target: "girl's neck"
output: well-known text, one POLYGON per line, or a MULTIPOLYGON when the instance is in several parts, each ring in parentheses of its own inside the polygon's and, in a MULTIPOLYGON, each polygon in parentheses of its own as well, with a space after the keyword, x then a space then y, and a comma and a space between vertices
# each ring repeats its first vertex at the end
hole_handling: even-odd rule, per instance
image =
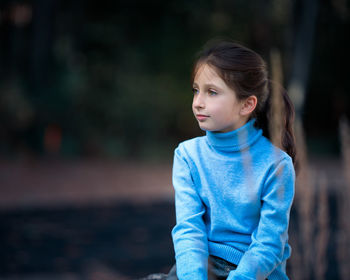
POLYGON ((244 149, 248 147, 254 143, 262 134, 262 130, 255 127, 254 124, 256 120, 255 118, 250 120, 245 124, 237 129, 227 132, 217 132, 207 131, 206 134, 209 145, 218 150, 230 152, 237 151, 244 149))

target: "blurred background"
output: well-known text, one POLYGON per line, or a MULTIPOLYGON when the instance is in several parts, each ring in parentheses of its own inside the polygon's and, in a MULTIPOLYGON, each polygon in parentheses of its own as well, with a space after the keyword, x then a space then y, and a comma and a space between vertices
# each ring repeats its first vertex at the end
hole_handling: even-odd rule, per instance
POLYGON ((253 49, 264 57, 274 75, 288 90, 297 112, 296 129, 302 167, 297 183, 297 193, 291 216, 290 235, 293 252, 288 268, 291 279, 346 279, 350 273, 350 223, 346 217, 350 209, 347 204, 350 197, 350 135, 348 121, 350 113, 349 79, 347 75, 350 62, 349 17, 349 0, 216 0, 124 1, 40 0, 32 1, 0 0, 0 279, 134 279, 155 272, 167 272, 175 261, 170 232, 175 222, 171 170, 173 150, 180 141, 203 134, 192 115, 190 75, 195 54, 210 39, 219 37, 233 39, 253 49))

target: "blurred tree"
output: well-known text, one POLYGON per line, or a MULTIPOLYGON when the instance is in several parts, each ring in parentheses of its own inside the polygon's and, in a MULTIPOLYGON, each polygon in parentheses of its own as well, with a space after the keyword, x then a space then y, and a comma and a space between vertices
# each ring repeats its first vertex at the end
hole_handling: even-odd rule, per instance
MULTIPOLYGON (((305 57, 294 59, 294 50, 301 50, 311 59, 310 70, 309 97, 320 90, 316 74, 324 76, 332 63, 324 54, 330 46, 328 40, 319 29, 325 21, 334 43, 348 60, 345 50, 349 40, 344 35, 349 23, 344 4, 328 0, 321 3, 321 15, 316 23, 315 34, 317 57, 327 58, 322 61, 316 59, 305 45, 312 37, 305 39, 295 31, 307 32, 303 22, 296 30, 297 23, 301 22, 302 8, 308 1, 271 0, 267 1, 222 0, 160 1, 92 1, 44 0, 29 1, 9 0, 0 2, 0 87, 2 91, 0 118, 1 150, 3 154, 13 155, 24 150, 46 154, 45 135, 49 135, 53 126, 61 132, 58 153, 64 155, 138 156, 169 155, 178 141, 203 133, 198 129, 191 112, 191 95, 190 74, 194 55, 206 41, 214 37, 232 38, 256 50, 269 61, 270 48, 276 47, 281 51, 287 82, 291 76, 308 80, 305 57), (335 12, 327 14, 324 10, 335 12), (332 24, 337 21, 337 28, 332 24)), ((337 78, 327 74, 321 81, 330 84, 337 80, 338 96, 347 91, 345 72, 339 71, 337 78)), ((311 118, 315 122, 313 115, 317 109, 307 97, 304 118, 306 125, 311 118)), ((318 96, 319 105, 328 98, 326 92, 318 96)), ((323 126, 332 128, 331 121, 323 126)), ((313 22, 308 13, 307 22, 313 22)))

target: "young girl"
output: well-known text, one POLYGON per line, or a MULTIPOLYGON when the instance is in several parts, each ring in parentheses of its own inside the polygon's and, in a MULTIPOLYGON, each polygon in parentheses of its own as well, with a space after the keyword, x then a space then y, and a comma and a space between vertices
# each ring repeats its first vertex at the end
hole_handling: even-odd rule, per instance
POLYGON ((254 279, 288 279, 286 272, 286 260, 290 257, 291 249, 288 243, 288 232, 289 215, 294 193, 295 172, 294 165, 296 152, 292 127, 294 109, 286 93, 282 90, 284 113, 281 117, 284 125, 281 132, 281 145, 284 151, 273 145, 269 139, 270 98, 271 90, 265 63, 260 56, 251 50, 232 42, 219 42, 203 50, 195 63, 193 73, 193 112, 201 129, 206 131, 206 135, 183 142, 175 150, 173 170, 173 185, 175 190, 176 224, 172 232, 176 262, 166 279, 194 280, 215 279, 243 280, 254 279))
POLYGON ((201 129, 206 131, 206 136, 195 138, 181 143, 175 150, 173 170, 173 184, 175 191, 176 218, 177 222, 172 232, 176 261, 176 265, 168 275, 168 279, 204 280, 208 278, 208 257, 210 261, 209 275, 217 278, 233 280, 264 279, 288 279, 286 272, 286 260, 290 257, 291 249, 288 243, 288 232, 289 215, 294 194, 295 175, 294 166, 296 151, 292 126, 294 115, 293 106, 285 91, 280 91, 283 96, 284 115, 281 116, 284 126, 281 133, 283 151, 272 144, 269 138, 270 99, 271 91, 266 65, 262 58, 252 50, 232 42, 219 42, 203 50, 194 66, 193 75, 193 100, 192 109, 201 129))

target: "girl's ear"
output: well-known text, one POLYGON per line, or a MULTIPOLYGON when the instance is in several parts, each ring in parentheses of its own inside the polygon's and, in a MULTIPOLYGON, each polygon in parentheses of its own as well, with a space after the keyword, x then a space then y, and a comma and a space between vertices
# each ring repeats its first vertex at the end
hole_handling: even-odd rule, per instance
POLYGON ((240 111, 241 115, 246 116, 250 115, 254 110, 256 108, 257 102, 257 97, 255 95, 251 95, 242 102, 242 106, 240 111))

